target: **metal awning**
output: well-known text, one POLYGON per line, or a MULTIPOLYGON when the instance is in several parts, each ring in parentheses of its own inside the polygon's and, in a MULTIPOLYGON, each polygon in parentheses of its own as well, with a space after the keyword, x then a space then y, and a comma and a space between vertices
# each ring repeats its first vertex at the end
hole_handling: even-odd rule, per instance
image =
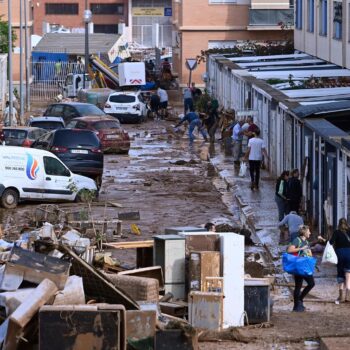
POLYGON ((299 106, 291 110, 293 114, 300 118, 305 118, 313 116, 318 116, 327 114, 329 117, 329 114, 343 112, 349 112, 349 120, 350 118, 350 101, 338 101, 340 102, 335 102, 320 104, 303 106, 299 106))

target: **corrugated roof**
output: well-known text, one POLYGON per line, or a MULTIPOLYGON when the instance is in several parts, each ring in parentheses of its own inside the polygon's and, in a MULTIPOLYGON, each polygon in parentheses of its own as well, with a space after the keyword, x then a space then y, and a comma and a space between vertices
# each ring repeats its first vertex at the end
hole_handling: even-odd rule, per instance
POLYGON ((312 64, 324 64, 328 63, 323 60, 319 59, 311 59, 308 58, 304 59, 292 59, 276 61, 268 61, 244 62, 238 63, 241 67, 245 68, 250 67, 255 67, 272 66, 270 67, 276 66, 291 65, 312 64))
POLYGON ((314 131, 317 131, 318 134, 328 139, 332 137, 345 137, 349 135, 325 119, 322 119, 318 118, 316 119, 306 119, 305 121, 305 125, 306 125, 314 131))
MULTIPOLYGON (((85 49, 85 33, 49 33, 45 34, 38 44, 33 50, 35 52, 45 52, 64 53, 71 54, 84 55, 85 49)), ((97 34, 89 34, 89 54, 103 54, 108 52, 117 41, 120 37, 120 35, 112 34, 97 34)))
POLYGON ((237 62, 254 62, 266 60, 274 60, 289 59, 308 58, 312 58, 312 56, 302 53, 304 54, 294 54, 278 55, 258 56, 251 56, 235 57, 231 58, 227 57, 230 61, 237 62))
POLYGON ((319 116, 320 115, 345 111, 349 111, 350 114, 350 101, 338 101, 340 102, 323 103, 325 104, 315 105, 299 106, 291 110, 291 112, 300 118, 304 118, 309 117, 315 115, 319 116))
POLYGON ((331 96, 340 95, 345 95, 350 94, 350 87, 336 87, 332 88, 328 88, 306 89, 302 89, 286 90, 282 90, 282 92, 286 95, 291 98, 310 97, 316 97, 320 96, 330 98, 331 96))
POLYGON ((344 69, 339 69, 319 70, 316 66, 313 70, 311 67, 307 70, 300 70, 278 71, 256 72, 249 72, 258 79, 288 79, 290 74, 292 75, 293 79, 302 78, 306 79, 312 77, 310 76, 317 77, 343 77, 350 76, 350 70, 344 69))

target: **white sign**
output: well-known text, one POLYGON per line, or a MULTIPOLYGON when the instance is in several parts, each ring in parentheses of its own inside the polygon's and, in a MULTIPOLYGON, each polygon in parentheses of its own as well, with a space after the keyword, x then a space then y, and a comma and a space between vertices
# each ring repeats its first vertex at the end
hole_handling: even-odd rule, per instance
POLYGON ((186 67, 190 70, 194 70, 196 68, 197 64, 197 59, 193 59, 193 58, 191 59, 186 59, 186 67))

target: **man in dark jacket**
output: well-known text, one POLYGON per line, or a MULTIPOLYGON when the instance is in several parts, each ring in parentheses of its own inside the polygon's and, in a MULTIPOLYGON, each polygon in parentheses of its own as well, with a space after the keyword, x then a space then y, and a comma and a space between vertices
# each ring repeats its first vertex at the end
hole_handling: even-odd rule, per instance
POLYGON ((299 215, 299 211, 302 195, 302 188, 301 183, 299 179, 299 170, 295 168, 292 172, 291 177, 288 182, 288 190, 289 206, 289 210, 297 212, 299 215))

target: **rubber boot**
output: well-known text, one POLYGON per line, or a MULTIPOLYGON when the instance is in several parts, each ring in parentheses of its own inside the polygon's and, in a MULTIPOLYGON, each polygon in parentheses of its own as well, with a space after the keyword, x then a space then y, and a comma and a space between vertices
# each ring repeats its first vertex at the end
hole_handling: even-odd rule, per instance
POLYGON ((347 292, 343 289, 339 289, 339 295, 337 301, 340 303, 344 303, 346 298, 346 293, 344 292, 347 292))
POLYGON ((303 307, 302 301, 296 301, 298 302, 294 303, 294 306, 293 311, 296 312, 304 312, 305 310, 304 305, 303 307))
POLYGON ((345 300, 346 302, 350 302, 350 289, 346 289, 346 295, 345 300))

